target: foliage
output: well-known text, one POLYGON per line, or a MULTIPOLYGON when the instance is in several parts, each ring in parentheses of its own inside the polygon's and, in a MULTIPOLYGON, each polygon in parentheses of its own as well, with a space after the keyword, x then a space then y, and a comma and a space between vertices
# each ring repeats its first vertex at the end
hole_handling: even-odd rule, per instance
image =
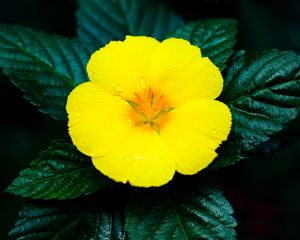
POLYGON ((236 41, 235 37, 237 33, 237 21, 232 19, 208 19, 204 20, 200 20, 196 22, 192 22, 187 24, 181 28, 176 31, 175 33, 170 35, 172 37, 182 38, 188 40, 192 44, 199 47, 203 55, 210 58, 215 65, 219 67, 219 69, 224 70, 226 62, 233 52, 232 48, 236 41))
POLYGON ((107 201, 108 200, 94 196, 81 201, 77 200, 72 202, 64 202, 53 204, 32 204, 24 207, 19 214, 19 219, 9 234, 12 239, 21 240, 46 240, 50 239, 57 240, 75 239, 82 240, 100 240, 107 239, 126 240, 126 235, 123 226, 123 218, 120 205, 115 202, 107 201))
POLYGON ((114 182, 111 181, 94 168, 90 159, 79 152, 69 140, 65 139, 63 140, 55 141, 48 149, 40 153, 38 159, 32 161, 30 168, 27 169, 20 172, 20 176, 15 179, 5 191, 25 197, 50 199, 55 198, 59 199, 74 198, 82 194, 86 195, 102 188, 107 188, 113 186, 114 182))
POLYGON ((138 35, 151 36, 161 40, 174 31, 183 24, 182 18, 174 13, 163 1, 157 0, 80 0, 79 3, 80 6, 77 15, 78 27, 77 31, 80 40, 87 43, 91 50, 94 51, 113 40, 123 40, 126 35, 138 35))
MULTIPOLYGON (((25 97, 45 113, 58 120, 67 120, 65 105, 67 97, 74 87, 88 80, 85 67, 92 52, 113 40, 123 40, 127 34, 153 36, 160 40, 170 37, 184 38, 201 49, 203 56, 209 57, 222 71, 224 78, 224 88, 219 100, 227 104, 231 109, 233 121, 232 130, 228 140, 218 150, 219 155, 212 165, 212 169, 232 164, 242 159, 277 132, 283 129, 287 123, 297 116, 300 103, 300 58, 292 52, 273 50, 258 52, 239 51, 233 54, 237 31, 237 21, 230 19, 209 19, 183 24, 182 18, 175 13, 161 0, 79 0, 79 8, 76 15, 78 26, 76 39, 68 39, 60 36, 50 35, 19 26, 0 25, 0 66, 15 85, 25 92, 25 97)), ((170 184, 159 189, 137 190, 126 186, 109 188, 116 184, 100 174, 93 166, 90 159, 78 152, 68 139, 56 141, 24 170, 20 174, 7 189, 8 192, 28 198, 57 199, 72 199, 74 200, 36 202, 24 208, 20 213, 20 218, 9 234, 14 239, 121 239, 160 239, 164 240, 187 239, 235 239, 236 234, 234 228, 237 224, 233 216, 233 210, 220 189, 198 176, 176 179, 170 184)))
POLYGON ((197 185, 190 181, 183 184, 169 185, 156 191, 152 190, 137 193, 131 200, 126 211, 126 223, 125 228, 127 231, 130 239, 136 240, 143 239, 166 239, 170 240, 193 239, 199 239, 199 235, 203 239, 235 239, 236 234, 234 229, 236 222, 232 216, 233 210, 228 202, 224 197, 221 190, 216 187, 209 184, 203 179, 198 179, 197 185))
POLYGON ((228 141, 224 144, 220 150, 220 156, 214 163, 215 168, 231 164, 243 158, 242 153, 253 149, 260 144, 268 140, 271 135, 283 129, 286 124, 295 118, 298 114, 300 103, 300 58, 292 52, 273 50, 268 51, 249 53, 242 51, 235 56, 228 67, 225 77, 224 89, 220 99, 229 105, 233 118, 233 124, 231 133, 228 141))
POLYGON ((0 65, 3 69, 5 74, 9 76, 12 82, 18 87, 25 92, 25 97, 35 105, 43 112, 49 114, 54 118, 60 120, 67 120, 66 115, 65 106, 67 97, 72 89, 77 85, 88 80, 88 78, 85 70, 85 66, 89 58, 90 53, 83 44, 76 40, 72 40, 57 36, 50 36, 44 33, 35 31, 30 29, 19 26, 14 26, 0 25, 0 65))

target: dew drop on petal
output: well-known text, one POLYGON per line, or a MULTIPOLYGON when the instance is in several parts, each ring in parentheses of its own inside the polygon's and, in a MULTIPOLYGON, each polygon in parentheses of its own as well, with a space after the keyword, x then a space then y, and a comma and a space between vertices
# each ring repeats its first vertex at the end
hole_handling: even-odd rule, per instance
POLYGON ((170 92, 169 93, 170 98, 171 97, 174 96, 174 92, 172 91, 170 92))
POLYGON ((120 95, 114 95, 115 100, 120 101, 122 99, 120 95))
POLYGON ((117 84, 115 88, 116 91, 120 93, 121 92, 123 91, 123 87, 121 85, 117 84))
POLYGON ((127 162, 131 162, 132 158, 130 155, 126 155, 124 158, 125 161, 127 162))
POLYGON ((212 131, 212 134, 216 134, 217 132, 214 128, 212 131))
POLYGON ((80 112, 78 112, 77 115, 78 117, 82 117, 83 114, 80 112))
POLYGON ((137 155, 136 158, 137 160, 141 160, 145 159, 145 156, 143 155, 137 155))
POLYGON ((171 80, 172 82, 176 82, 177 80, 176 76, 175 78, 174 76, 171 80))
POLYGON ((144 91, 147 87, 146 83, 143 77, 142 79, 141 77, 140 82, 142 89, 144 89, 144 91))
POLYGON ((183 83, 183 81, 181 80, 178 82, 181 86, 183 83))

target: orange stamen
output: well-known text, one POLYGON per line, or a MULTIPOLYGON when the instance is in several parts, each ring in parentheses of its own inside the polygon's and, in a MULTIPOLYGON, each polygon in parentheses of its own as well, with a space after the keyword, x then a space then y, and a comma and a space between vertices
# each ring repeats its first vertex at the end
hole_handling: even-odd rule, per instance
POLYGON ((132 102, 135 104, 131 104, 132 107, 129 114, 132 121, 137 125, 143 125, 152 126, 152 129, 156 130, 161 128, 165 123, 168 119, 167 113, 171 111, 170 103, 166 97, 158 92, 154 91, 150 88, 142 92, 136 93, 138 92, 134 92, 135 98, 132 102))

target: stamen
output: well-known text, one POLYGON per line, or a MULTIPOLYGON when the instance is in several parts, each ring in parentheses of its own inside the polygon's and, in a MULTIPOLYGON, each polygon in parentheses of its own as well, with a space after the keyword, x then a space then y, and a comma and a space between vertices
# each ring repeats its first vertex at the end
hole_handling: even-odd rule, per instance
POLYGON ((157 131, 160 127, 160 122, 159 118, 164 117, 169 112, 173 110, 170 106, 170 104, 166 97, 158 92, 154 91, 150 88, 143 90, 143 92, 134 92, 135 98, 134 100, 128 102, 134 111, 135 112, 131 112, 132 119, 135 123, 136 126, 150 125, 153 130, 157 131))

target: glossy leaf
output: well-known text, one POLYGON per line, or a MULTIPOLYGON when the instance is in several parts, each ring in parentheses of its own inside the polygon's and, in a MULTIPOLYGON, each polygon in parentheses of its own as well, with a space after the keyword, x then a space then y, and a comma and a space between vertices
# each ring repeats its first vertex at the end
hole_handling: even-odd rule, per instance
POLYGON ((10 184, 6 191, 18 195, 25 197, 50 199, 54 198, 59 199, 74 198, 82 194, 86 195, 96 191, 96 190, 111 187, 114 183, 95 169, 89 157, 85 156, 78 151, 71 143, 66 140, 54 141, 51 147, 40 153, 39 158, 33 161, 28 169, 21 171, 20 175, 10 184))
POLYGON ((220 99, 230 107, 233 118, 232 130, 228 141, 219 149, 220 157, 214 161, 213 166, 218 167, 231 164, 240 159, 242 153, 246 151, 252 150, 260 144, 268 140, 271 135, 283 129, 289 121, 293 119, 298 115, 300 103, 300 58, 292 52, 273 50, 257 53, 251 53, 239 52, 233 59, 226 73, 223 93, 220 99), (235 154, 225 154, 231 151, 230 149, 235 149, 235 154))
POLYGON ((25 97, 35 105, 43 112, 49 114, 54 118, 60 120, 67 120, 65 106, 67 97, 71 90, 77 85, 88 80, 85 67, 91 53, 77 41, 57 36, 52 36, 23 27, 17 26, 0 25, 0 66, 9 77, 15 85, 25 92, 25 97))
POLYGON ((235 37, 237 33, 237 21, 232 19, 207 19, 205 20, 200 20, 196 22, 192 22, 187 24, 181 28, 176 31, 175 33, 170 35, 172 37, 182 38, 188 40, 192 44, 200 48, 203 56, 209 57, 214 64, 219 67, 220 71, 224 69, 226 65, 225 64, 229 57, 232 55, 233 51, 232 49, 236 41, 235 37))
POLYGON ((33 205, 27 206, 19 212, 19 218, 14 227, 10 232, 9 235, 12 239, 19 240, 65 240, 69 239, 76 240, 103 240, 107 239, 120 240, 125 240, 126 236, 123 227, 123 222, 122 215, 118 206, 111 205, 110 203, 104 203, 100 201, 94 200, 94 202, 87 201, 63 203, 54 205, 55 204, 45 206, 33 205))
POLYGON ((177 16, 164 1, 158 0, 79 0, 79 9, 77 13, 78 29, 78 34, 80 39, 88 44, 89 48, 94 51, 103 46, 112 40, 123 40, 126 35, 138 35, 151 36, 161 40, 165 38, 169 34, 179 28, 183 23, 181 17, 177 16))
POLYGON ((237 224, 232 216, 233 212, 232 208, 228 202, 224 197, 221 190, 212 185, 197 181, 197 184, 184 185, 180 186, 174 184, 172 187, 143 191, 138 193, 132 198, 126 211, 125 229, 128 233, 130 240, 138 240, 142 239, 157 240, 170 240, 223 239, 229 240, 234 239, 236 234, 234 228, 237 224))

